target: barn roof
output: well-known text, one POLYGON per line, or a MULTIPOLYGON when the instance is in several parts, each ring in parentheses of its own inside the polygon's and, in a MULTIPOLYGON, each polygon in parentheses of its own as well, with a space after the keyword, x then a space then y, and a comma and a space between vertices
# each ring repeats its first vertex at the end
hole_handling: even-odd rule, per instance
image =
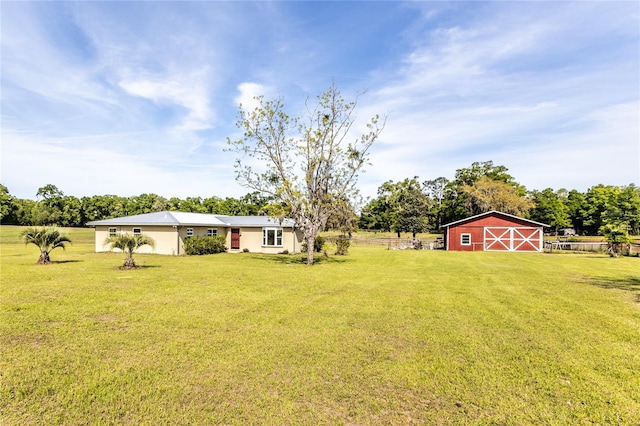
POLYGON ((447 228, 456 225, 476 220, 484 217, 491 216, 502 216, 502 217, 528 223, 535 226, 545 227, 549 227, 549 225, 520 217, 506 213, 494 210, 487 212, 449 223, 447 224, 441 225, 441 228, 447 228))
POLYGON ((87 226, 128 226, 132 225, 145 226, 218 226, 222 227, 227 226, 250 227, 279 226, 290 227, 294 226, 294 221, 290 219, 285 219, 281 222, 277 219, 266 216, 233 216, 186 212, 166 211, 149 213, 87 222, 87 226))

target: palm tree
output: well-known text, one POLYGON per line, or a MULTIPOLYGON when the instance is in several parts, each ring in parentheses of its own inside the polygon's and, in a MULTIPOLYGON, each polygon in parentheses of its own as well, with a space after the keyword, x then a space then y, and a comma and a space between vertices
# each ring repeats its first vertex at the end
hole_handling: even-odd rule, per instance
POLYGON ((121 268, 122 269, 132 269, 137 267, 133 258, 133 253, 140 247, 146 245, 153 247, 155 246, 155 241, 150 237, 140 234, 134 234, 122 233, 115 236, 109 237, 105 240, 104 246, 111 245, 111 249, 116 248, 122 250, 126 255, 125 262, 121 268))
POLYGON ((24 230, 20 235, 25 244, 35 244, 40 250, 40 256, 37 264, 47 264, 51 263, 50 256, 50 252, 55 249, 61 247, 64 251, 66 243, 71 243, 71 240, 66 236, 61 234, 60 231, 52 227, 31 227, 24 230))

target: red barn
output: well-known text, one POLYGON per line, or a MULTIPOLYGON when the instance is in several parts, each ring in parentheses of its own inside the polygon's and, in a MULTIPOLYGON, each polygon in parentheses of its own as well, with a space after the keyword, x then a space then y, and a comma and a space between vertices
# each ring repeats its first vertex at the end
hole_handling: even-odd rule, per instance
POLYGON ((445 232, 445 246, 446 250, 463 251, 515 251, 538 252, 543 250, 543 228, 548 225, 497 211, 492 211, 443 225, 445 232))

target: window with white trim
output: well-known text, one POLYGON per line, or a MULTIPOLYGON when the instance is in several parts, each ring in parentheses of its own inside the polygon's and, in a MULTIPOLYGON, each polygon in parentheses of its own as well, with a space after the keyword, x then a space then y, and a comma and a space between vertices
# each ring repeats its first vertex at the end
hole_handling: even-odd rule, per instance
POLYGON ((193 237, 194 233, 194 232, 193 228, 187 228, 186 233, 186 237, 188 238, 193 237))
POLYGON ((208 228, 207 231, 207 236, 211 237, 216 236, 218 235, 218 231, 217 228, 208 228))
POLYGON ((467 234, 461 234, 460 237, 460 244, 463 246, 467 246, 471 245, 471 234, 465 233, 467 234))
POLYGON ((283 232, 281 228, 263 228, 263 246, 268 246, 279 247, 283 245, 283 232))
POLYGON ((117 235, 117 228, 113 227, 109 227, 111 228, 108 228, 108 235, 110 238, 118 236, 117 235))
POLYGON ((141 228, 133 228, 132 231, 133 231, 133 235, 141 235, 142 233, 142 232, 141 228))

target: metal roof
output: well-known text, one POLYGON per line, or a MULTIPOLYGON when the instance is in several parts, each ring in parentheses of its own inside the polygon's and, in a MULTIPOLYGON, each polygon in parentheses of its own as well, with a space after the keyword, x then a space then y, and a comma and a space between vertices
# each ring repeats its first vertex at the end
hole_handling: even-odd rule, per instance
POLYGON ((446 224, 440 226, 440 228, 446 228, 451 226, 470 221, 483 217, 493 215, 497 215, 513 219, 530 223, 534 225, 545 227, 549 227, 550 225, 538 222, 523 218, 517 216, 494 210, 487 212, 483 213, 463 219, 446 224))
POLYGON ((284 219, 281 221, 280 219, 267 216, 235 216, 215 215, 221 220, 230 226, 260 227, 271 226, 293 227, 296 223, 291 219, 284 219))
POLYGON ((86 226, 117 226, 130 225, 149 226, 153 225, 158 226, 231 226, 256 227, 273 226, 294 227, 294 221, 290 219, 285 219, 281 222, 277 219, 266 216, 233 216, 171 211, 158 212, 101 220, 88 222, 86 226))

